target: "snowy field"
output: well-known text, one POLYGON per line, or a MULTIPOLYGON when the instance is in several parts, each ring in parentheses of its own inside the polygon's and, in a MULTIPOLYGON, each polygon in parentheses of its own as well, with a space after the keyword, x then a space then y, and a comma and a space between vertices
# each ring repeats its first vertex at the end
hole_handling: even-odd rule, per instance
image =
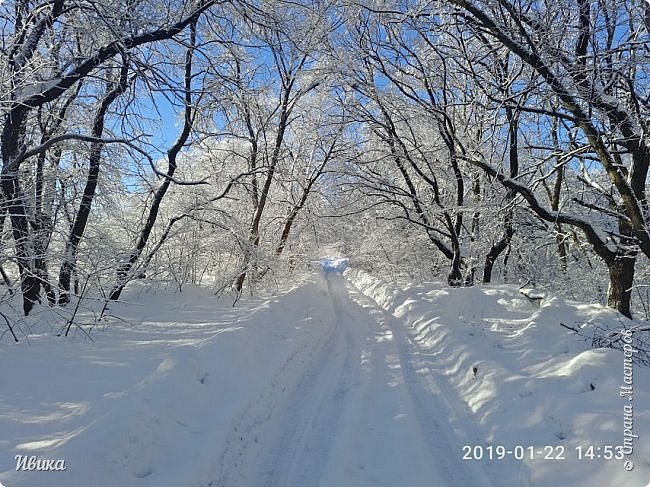
POLYGON ((511 286, 481 286, 453 289, 436 282, 398 287, 351 268, 343 261, 324 261, 324 266, 272 296, 240 300, 236 307, 194 287, 177 294, 134 282, 121 303, 112 307, 110 324, 92 331, 92 341, 73 328, 74 338, 60 339, 48 327, 15 345, 5 333, 0 344, 2 365, 0 408, 0 481, 4 487, 223 486, 351 486, 468 486, 573 486, 646 487, 650 482, 650 368, 634 367, 632 401, 620 394, 624 379, 624 355, 619 351, 592 348, 566 327, 622 326, 615 313, 600 306, 571 303, 552 296, 534 304, 511 286), (65 471, 16 470, 16 457, 29 459, 65 461, 65 471), (624 437, 624 408, 633 404, 633 453, 617 459, 624 437))

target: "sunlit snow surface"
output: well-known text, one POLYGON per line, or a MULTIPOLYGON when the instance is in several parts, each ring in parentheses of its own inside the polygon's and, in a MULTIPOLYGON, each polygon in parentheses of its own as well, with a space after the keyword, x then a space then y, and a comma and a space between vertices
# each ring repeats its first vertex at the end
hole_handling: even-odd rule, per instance
MULTIPOLYGON (((623 379, 623 354, 609 349, 593 349, 560 322, 587 331, 595 324, 616 329, 624 325, 613 311, 548 295, 535 306, 513 286, 478 286, 457 289, 435 282, 397 286, 350 267, 336 252, 320 254, 334 256, 314 261, 315 272, 294 278, 268 296, 244 297, 233 308, 231 299, 217 299, 211 292, 186 285, 181 294, 142 280, 132 284, 109 312, 115 317, 92 331, 93 343, 74 326, 68 339, 55 336, 62 322, 46 305, 34 312, 30 338, 15 345, 8 333, 0 334, 0 362, 5 366, 0 377, 0 481, 7 487, 219 487, 399 487, 646 487, 650 478, 650 368, 634 367, 634 402, 619 395, 623 379), (622 444, 624 404, 634 404, 634 469, 627 472, 622 461, 603 459, 604 446, 622 444), (565 455, 560 459, 489 459, 489 446, 556 453, 561 446, 565 455), (66 462, 63 472, 16 471, 16 454, 66 462), (592 446, 601 448, 601 458, 577 460, 577 449, 592 446), (466 445, 483 457, 463 460, 466 445)), ((78 323, 93 323, 92 311, 80 309, 78 323)))

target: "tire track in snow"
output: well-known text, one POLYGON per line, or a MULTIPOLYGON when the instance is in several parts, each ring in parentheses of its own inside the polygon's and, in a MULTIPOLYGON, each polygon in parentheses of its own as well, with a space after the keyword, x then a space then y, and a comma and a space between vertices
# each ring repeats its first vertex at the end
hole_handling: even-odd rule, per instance
POLYGON ((417 358, 416 348, 397 319, 339 275, 330 275, 326 281, 334 315, 332 327, 312 342, 303 344, 287 361, 272 383, 242 415, 219 463, 220 476, 212 485, 258 487, 290 487, 396 485, 431 487, 463 486, 482 487, 493 486, 479 465, 462 461, 459 433, 450 428, 448 415, 457 415, 454 424, 462 426, 472 420, 455 410, 458 405, 449 399, 451 394, 431 382, 430 372, 423 377, 417 358))
POLYGON ((313 359, 290 396, 280 421, 279 436, 262 466, 257 485, 267 487, 302 487, 316 485, 326 468, 333 441, 339 427, 350 389, 358 368, 355 364, 355 351, 358 347, 358 342, 351 331, 349 318, 338 303, 336 285, 332 285, 333 276, 328 276, 327 282, 329 294, 335 315, 335 325, 327 343, 320 350, 315 351, 313 359))
MULTIPOLYGON (((425 441, 432 459, 437 466, 448 486, 470 485, 474 487, 500 487, 501 484, 490 478, 480 466, 474 462, 462 460, 462 444, 482 444, 472 425, 473 420, 466 411, 467 407, 445 386, 444 381, 431 370, 418 363, 416 369, 415 358, 418 354, 416 346, 407 335, 402 324, 398 322, 397 318, 382 307, 373 299, 359 290, 348 280, 348 284, 362 299, 366 300, 392 332, 399 356, 399 361, 404 379, 425 441), (465 429, 450 427, 450 419, 465 429)), ((444 486, 436 484, 436 487, 444 486)))
POLYGON ((208 487, 252 487, 258 485, 270 485, 265 483, 255 483, 256 465, 262 455, 263 449, 269 446, 263 443, 273 428, 275 417, 281 409, 286 408, 286 398, 292 386, 291 378, 295 377, 297 370, 300 374, 313 360, 313 356, 321 351, 330 347, 336 332, 334 323, 332 327, 316 337, 314 341, 303 343, 288 356, 277 373, 266 388, 260 392, 256 400, 250 403, 233 425, 233 431, 224 441, 224 449, 213 469, 216 472, 208 483, 208 487))

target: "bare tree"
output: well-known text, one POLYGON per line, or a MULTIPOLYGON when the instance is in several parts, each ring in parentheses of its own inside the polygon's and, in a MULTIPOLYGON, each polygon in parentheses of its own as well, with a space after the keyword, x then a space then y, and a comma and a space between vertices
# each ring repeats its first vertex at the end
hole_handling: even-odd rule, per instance
POLYGON ((399 23, 371 24, 365 20, 358 25, 356 33, 361 61, 359 67, 349 69, 350 85, 358 94, 359 120, 370 125, 374 133, 386 146, 401 183, 387 179, 388 175, 380 170, 363 170, 367 174, 362 177, 374 195, 401 209, 405 219, 424 230, 430 242, 450 263, 450 270, 447 280, 452 285, 472 284, 474 276, 474 263, 463 240, 471 241, 478 230, 479 213, 475 210, 469 230, 465 222, 466 174, 461 157, 466 151, 462 139, 468 135, 458 128, 470 113, 463 108, 463 100, 457 99, 457 91, 444 52, 419 33, 416 26, 407 21, 399 23))
POLYGON ((75 269, 79 244, 84 234, 86 228, 97 186, 102 158, 102 150, 105 145, 103 141, 105 120, 108 111, 112 103, 127 89, 129 82, 129 67, 128 56, 123 56, 123 61, 116 80, 107 80, 106 93, 100 102, 95 114, 91 131, 91 136, 97 140, 91 143, 88 159, 88 173, 80 204, 70 230, 64 253, 64 257, 59 274, 59 303, 64 305, 69 302, 70 282, 75 269))
MULTIPOLYGON (((268 86, 255 88, 259 81, 242 75, 244 63, 243 59, 233 59, 232 81, 239 91, 235 105, 238 113, 238 120, 242 122, 245 132, 238 135, 250 144, 247 160, 251 176, 249 189, 252 206, 247 242, 243 247, 244 258, 242 268, 234 283, 235 290, 240 294, 248 275, 257 280, 264 271, 255 260, 261 243, 262 225, 273 195, 273 189, 278 172, 290 156, 287 141, 291 136, 291 127, 296 121, 296 113, 307 96, 322 85, 326 74, 316 69, 318 51, 327 39, 329 26, 327 17, 309 17, 300 9, 288 10, 279 6, 277 11, 270 12, 268 18, 253 19, 250 34, 261 42, 263 52, 273 60, 268 86), (301 28, 291 31, 288 25, 306 22, 301 28), (263 104, 250 95, 256 93, 266 98, 263 104)), ((295 214, 285 225, 286 235, 280 238, 285 241, 277 248, 283 248, 295 219, 295 214)), ((296 214, 304 206, 304 202, 296 207, 296 214)), ((305 195, 306 200, 313 183, 305 195)), ((242 54, 231 51, 236 57, 242 54)))
POLYGON ((193 65, 197 39, 197 17, 189 23, 189 39, 185 56, 183 81, 184 91, 184 112, 182 129, 174 143, 167 152, 167 171, 161 175, 163 180, 155 191, 147 215, 144 225, 140 231, 135 247, 128 253, 128 257, 120 266, 117 272, 117 282, 110 294, 110 300, 118 300, 125 286, 129 281, 131 271, 140 257, 148 241, 157 219, 161 204, 170 186, 174 181, 174 175, 178 166, 177 162, 178 156, 190 138, 195 117, 192 82, 194 78, 193 65))
POLYGON ((216 3, 210 0, 202 1, 195 5, 191 2, 179 9, 180 13, 160 20, 159 26, 140 23, 137 17, 146 5, 114 6, 120 16, 134 15, 134 21, 121 31, 117 30, 109 18, 116 10, 109 11, 99 3, 90 3, 90 11, 96 22, 96 31, 79 53, 69 49, 70 57, 54 70, 40 59, 39 51, 44 48, 48 35, 62 35, 64 24, 82 24, 88 11, 80 3, 58 0, 42 5, 33 5, 30 1, 15 1, 13 11, 6 11, 5 17, 13 20, 14 28, 5 40, 6 50, 3 68, 8 78, 6 86, 7 98, 3 106, 2 132, 0 137, 2 160, 0 183, 11 219, 13 236, 16 248, 16 260, 20 273, 24 313, 28 314, 39 297, 41 287, 33 232, 29 224, 27 200, 20 179, 20 167, 27 158, 37 156, 57 144, 73 139, 94 142, 96 138, 72 132, 59 135, 30 148, 27 123, 34 110, 62 97, 68 90, 87 77, 108 60, 123 52, 174 37, 216 3), (97 35, 100 31, 106 35, 97 35))
POLYGON ((610 282, 607 304, 627 316, 631 315, 630 302, 636 256, 639 251, 650 257, 649 213, 645 189, 650 161, 650 147, 648 143, 648 101, 640 94, 647 91, 645 77, 641 75, 643 64, 643 9, 630 4, 623 8, 613 2, 604 0, 593 4, 586 0, 569 1, 561 8, 554 4, 552 12, 538 5, 500 0, 495 3, 473 2, 450 0, 470 30, 488 36, 505 47, 535 71, 546 89, 559 103, 556 109, 528 105, 520 109, 567 121, 581 133, 579 151, 581 160, 587 157, 598 164, 609 180, 607 186, 595 181, 589 170, 583 173, 583 178, 598 197, 593 202, 576 196, 574 203, 610 221, 604 226, 597 225, 591 220, 544 207, 527 184, 507 176, 480 160, 470 161, 498 179, 509 189, 520 194, 539 217, 551 223, 571 225, 580 228, 595 251, 608 267, 610 282), (624 29, 627 35, 615 34, 624 29))

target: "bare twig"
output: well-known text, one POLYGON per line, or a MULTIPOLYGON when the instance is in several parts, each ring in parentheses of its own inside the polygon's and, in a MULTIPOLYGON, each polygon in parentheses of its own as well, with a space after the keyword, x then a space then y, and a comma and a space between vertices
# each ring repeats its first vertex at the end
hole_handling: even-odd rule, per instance
POLYGON ((10 331, 13 336, 16 343, 20 342, 19 341, 14 331, 12 326, 7 317, 4 313, 0 312, 0 316, 2 316, 6 323, 10 331))

